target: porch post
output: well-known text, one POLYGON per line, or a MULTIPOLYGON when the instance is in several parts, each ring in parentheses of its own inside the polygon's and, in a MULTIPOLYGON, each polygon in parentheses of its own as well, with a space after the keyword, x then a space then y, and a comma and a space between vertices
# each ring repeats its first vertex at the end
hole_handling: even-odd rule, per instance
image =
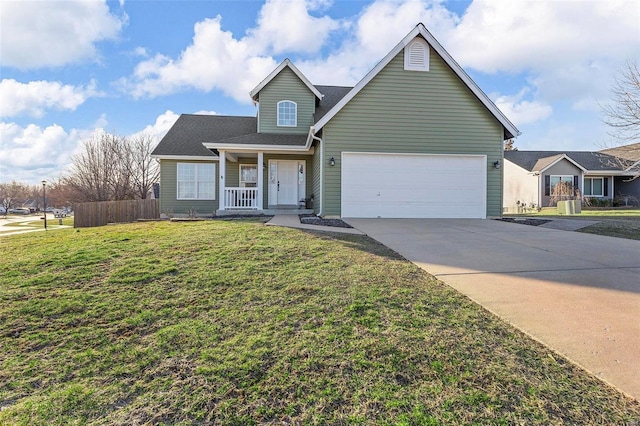
POLYGON ((226 160, 225 151, 219 150, 219 206, 219 210, 225 210, 225 191, 226 183, 225 185, 226 167, 226 160))
POLYGON ((257 210, 263 210, 264 175, 263 161, 263 152, 259 150, 258 154, 257 165, 257 189, 258 187, 257 194, 257 210))

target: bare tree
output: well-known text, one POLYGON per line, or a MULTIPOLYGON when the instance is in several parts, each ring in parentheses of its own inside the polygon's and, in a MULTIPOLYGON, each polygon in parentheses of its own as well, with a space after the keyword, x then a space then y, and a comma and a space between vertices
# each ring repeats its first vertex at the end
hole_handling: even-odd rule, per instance
POLYGON ((610 127, 610 134, 613 138, 627 142, 636 142, 640 140, 640 69, 636 62, 629 60, 624 67, 615 78, 614 83, 611 89, 612 102, 602 107, 603 113, 603 120, 606 125, 610 127))
POLYGON ((95 135, 83 143, 83 151, 72 157, 72 167, 68 175, 62 179, 80 194, 84 201, 106 201, 116 199, 122 199, 122 184, 123 174, 120 168, 120 137, 105 133, 95 135))
POLYGON ((78 201, 102 201, 147 198, 149 192, 159 177, 159 169, 156 163, 150 156, 155 143, 150 135, 140 134, 130 139, 107 133, 95 134, 91 139, 84 142, 82 152, 72 157, 72 167, 65 177, 61 180, 62 185, 67 186, 77 195, 78 201))
POLYGON ((629 60, 619 72, 614 81, 611 91, 612 98, 610 103, 602 107, 603 121, 610 129, 608 133, 615 142, 611 144, 606 144, 601 152, 610 155, 601 159, 608 167, 627 170, 630 175, 623 181, 631 181, 640 178, 640 68, 637 62, 629 60))
POLYGON ((160 171, 157 162, 151 157, 151 153, 156 144, 154 139, 150 134, 141 133, 129 139, 128 150, 129 157, 127 162, 125 163, 133 192, 136 198, 146 199, 153 187, 153 184, 159 180, 160 171))
POLYGON ((504 150, 507 151, 518 151, 518 148, 514 146, 514 140, 512 139, 508 139, 508 140, 504 142, 504 150))
POLYGON ((0 198, 1 204, 4 209, 4 215, 12 208, 18 205, 20 205, 29 198, 29 196, 33 189, 27 185, 13 180, 11 183, 0 183, 0 198))

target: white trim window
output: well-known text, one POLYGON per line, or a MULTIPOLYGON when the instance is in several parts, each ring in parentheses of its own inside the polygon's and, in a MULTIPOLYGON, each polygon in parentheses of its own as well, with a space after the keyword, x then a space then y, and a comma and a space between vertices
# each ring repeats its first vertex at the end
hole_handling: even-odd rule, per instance
POLYGON ((277 103, 277 126, 282 127, 297 127, 297 105, 295 102, 288 100, 284 100, 277 103))
POLYGON ((584 185, 583 196, 589 196, 600 197, 604 196, 604 179, 601 177, 597 178, 584 178, 584 185))
POLYGON ((239 173, 240 173, 239 177, 240 187, 256 187, 257 185, 258 170, 256 164, 240 164, 239 173))
POLYGON ((550 175, 550 194, 548 195, 559 197, 565 197, 572 196, 574 192, 574 177, 571 175, 550 175))
POLYGON ((215 164, 211 163, 177 163, 177 199, 182 200, 215 200, 215 164))

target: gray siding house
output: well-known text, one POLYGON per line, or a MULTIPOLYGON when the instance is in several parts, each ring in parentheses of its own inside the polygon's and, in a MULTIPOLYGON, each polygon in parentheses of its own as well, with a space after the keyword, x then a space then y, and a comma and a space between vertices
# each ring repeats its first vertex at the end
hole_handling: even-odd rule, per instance
POLYGON ((567 197, 581 197, 588 200, 610 200, 619 199, 622 204, 637 204, 640 199, 640 179, 631 179, 638 174, 638 162, 604 152, 579 151, 505 151, 503 212, 517 212, 519 206, 536 207, 554 206, 565 193, 559 194, 556 185, 562 184, 571 192, 567 197))
POLYGON ((318 215, 331 217, 440 218, 482 218, 501 215, 503 190, 503 141, 520 133, 426 29, 421 23, 404 38, 354 87, 314 86, 287 58, 249 93, 258 108, 256 117, 182 115, 154 150, 153 155, 161 164, 160 204, 164 214, 220 215, 310 208, 318 215))

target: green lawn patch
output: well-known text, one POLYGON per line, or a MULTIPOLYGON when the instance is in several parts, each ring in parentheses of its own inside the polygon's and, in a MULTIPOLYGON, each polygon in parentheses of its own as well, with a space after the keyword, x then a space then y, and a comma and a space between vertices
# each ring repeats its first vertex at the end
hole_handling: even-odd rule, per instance
POLYGON ((596 217, 617 218, 640 218, 640 209, 634 208, 605 209, 591 208, 583 208, 581 214, 572 215, 568 216, 559 214, 556 207, 543 207, 540 211, 531 213, 524 214, 524 216, 561 216, 569 218, 592 218, 596 217))
POLYGON ((508 215, 505 217, 543 217, 551 219, 562 218, 574 220, 585 220, 598 221, 598 223, 580 229, 576 232, 590 233, 599 235, 630 239, 640 240, 640 209, 628 209, 624 208, 616 209, 583 209, 581 214, 571 215, 560 215, 555 207, 547 207, 537 212, 518 215, 508 215))
POLYGON ((364 236, 326 234, 264 226, 260 221, 154 222, 8 236, 0 239, 0 377, 0 424, 357 424, 620 424, 640 422, 640 406, 519 332, 393 252, 364 236))

